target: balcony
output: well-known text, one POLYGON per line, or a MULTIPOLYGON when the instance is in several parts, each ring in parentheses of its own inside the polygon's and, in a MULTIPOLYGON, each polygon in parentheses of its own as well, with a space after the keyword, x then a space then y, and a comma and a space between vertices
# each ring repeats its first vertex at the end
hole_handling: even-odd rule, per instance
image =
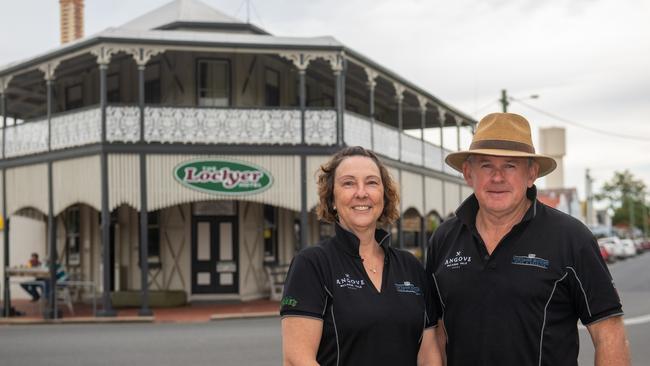
MULTIPOLYGON (((301 111, 296 108, 224 108, 147 106, 144 111, 145 141, 149 143, 178 144, 284 145, 301 145, 301 111)), ((450 151, 399 131, 380 122, 373 123, 366 117, 346 112, 344 118, 344 140, 347 145, 359 145, 392 159, 454 175, 458 174, 442 162, 450 151), (397 141, 401 138, 401 155, 397 141)), ((101 111, 98 105, 57 114, 51 117, 51 151, 101 143, 101 111)), ((46 119, 36 119, 5 128, 0 139, 6 137, 5 159, 48 152, 48 123, 46 119)), ((111 143, 137 143, 140 138, 140 110, 137 106, 123 105, 108 105, 106 111, 107 141, 111 143)), ((305 143, 309 146, 332 146, 336 144, 337 128, 336 110, 308 108, 305 113, 305 143)))

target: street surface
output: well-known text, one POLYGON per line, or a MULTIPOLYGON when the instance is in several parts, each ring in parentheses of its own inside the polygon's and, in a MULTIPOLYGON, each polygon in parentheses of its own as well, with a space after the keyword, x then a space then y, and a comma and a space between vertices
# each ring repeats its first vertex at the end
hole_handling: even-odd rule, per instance
MULTIPOLYGON (((150 366, 202 366, 248 366, 281 365, 280 318, 265 319, 233 320, 194 324, 115 324, 0 326, 0 365, 5 366, 43 365, 54 366, 100 366, 127 365, 150 366)), ((627 332, 630 340, 634 366, 650 366, 650 284, 650 252, 609 266, 624 305, 627 332)), ((587 330, 580 329, 581 342, 580 365, 593 365, 593 349, 587 330)))
MULTIPOLYGON (((650 252, 646 252, 638 256, 611 264, 609 268, 622 301, 625 314, 626 330, 630 343, 632 355, 632 365, 637 366, 650 366, 650 252)), ((580 365, 593 365, 593 346, 588 331, 584 327, 580 331, 580 338, 581 350, 579 358, 580 365)))

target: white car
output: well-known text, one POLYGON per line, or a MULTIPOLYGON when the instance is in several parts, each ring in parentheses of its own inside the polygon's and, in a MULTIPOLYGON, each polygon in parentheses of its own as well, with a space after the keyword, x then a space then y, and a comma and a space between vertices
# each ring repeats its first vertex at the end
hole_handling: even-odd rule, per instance
POLYGON ((636 245, 632 239, 623 239, 622 238, 621 243, 623 245, 624 251, 626 257, 632 257, 636 255, 637 253, 636 245))
POLYGON ((598 244, 604 246, 609 252, 613 256, 618 259, 623 259, 628 257, 626 254, 624 247, 621 241, 618 237, 612 236, 614 237, 607 237, 598 239, 598 244))

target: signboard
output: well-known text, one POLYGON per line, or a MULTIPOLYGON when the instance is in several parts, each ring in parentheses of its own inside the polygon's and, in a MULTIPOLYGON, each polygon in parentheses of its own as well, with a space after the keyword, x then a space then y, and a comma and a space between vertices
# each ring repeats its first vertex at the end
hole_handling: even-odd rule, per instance
POLYGON ((273 183, 273 178, 270 173, 263 169, 250 163, 227 160, 213 160, 204 159, 184 162, 175 167, 174 172, 174 176, 177 181, 183 185, 189 188, 209 193, 222 194, 232 194, 239 195, 259 193, 271 187, 273 183))

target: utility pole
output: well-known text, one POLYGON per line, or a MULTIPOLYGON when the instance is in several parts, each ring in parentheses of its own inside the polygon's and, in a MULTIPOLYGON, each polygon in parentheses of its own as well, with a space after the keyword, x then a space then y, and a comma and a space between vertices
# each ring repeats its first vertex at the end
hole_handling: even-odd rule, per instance
POLYGON ((630 195, 628 195, 628 200, 629 218, 630 238, 634 238, 634 230, 635 218, 634 205, 634 201, 633 197, 630 192, 630 195))
POLYGON ((591 178, 589 169, 586 169, 585 182, 586 202, 586 206, 585 221, 587 225, 591 225, 595 224, 593 218, 593 196, 592 191, 593 179, 591 178))
POLYGON ((500 104, 501 102, 502 108, 502 112, 505 113, 507 112, 507 108, 509 104, 510 104, 508 100, 507 93, 506 89, 502 89, 501 94, 501 99, 499 99, 500 104))
POLYGON ((645 240, 647 240, 648 236, 648 210, 646 198, 646 192, 642 192, 643 217, 644 239, 645 240))

